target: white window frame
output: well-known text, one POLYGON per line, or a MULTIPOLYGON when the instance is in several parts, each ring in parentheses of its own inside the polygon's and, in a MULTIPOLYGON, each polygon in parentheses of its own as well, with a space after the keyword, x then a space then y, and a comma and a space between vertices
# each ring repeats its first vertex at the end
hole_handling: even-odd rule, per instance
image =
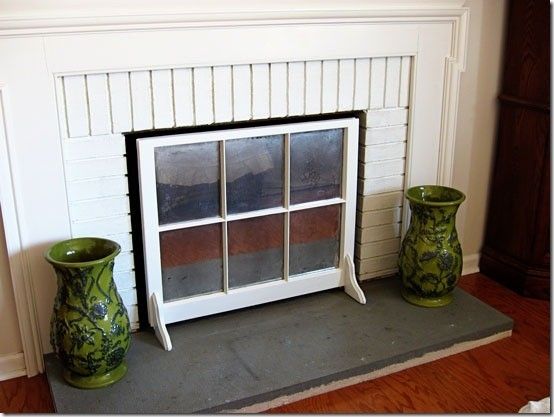
POLYGON ((358 152, 358 118, 344 118, 310 122, 281 124, 261 127, 239 128, 207 132, 140 138, 137 142, 145 272, 149 324, 155 329, 159 339, 167 350, 171 350, 171 343, 165 325, 172 323, 338 287, 345 286, 347 292, 361 302, 366 302, 356 282, 352 260, 354 256, 358 152), (221 142, 220 157, 221 216, 168 224, 159 225, 156 186, 154 153, 156 148, 204 142, 221 142), (226 140, 273 135, 284 135, 284 197, 283 206, 237 214, 227 214, 225 196, 226 183, 225 144, 226 140), (222 223, 223 265, 224 286, 222 292, 203 294, 167 301, 163 300, 160 242, 159 236, 161 232, 205 225, 222 223), (278 213, 284 213, 284 277, 281 279, 230 289, 228 283, 227 221, 265 216, 278 213), (294 133, 333 129, 344 129, 343 141, 341 197, 293 205, 289 203, 290 191, 290 135, 294 133), (341 204, 341 224, 338 267, 320 270, 289 276, 288 272, 289 258, 289 212, 341 204))

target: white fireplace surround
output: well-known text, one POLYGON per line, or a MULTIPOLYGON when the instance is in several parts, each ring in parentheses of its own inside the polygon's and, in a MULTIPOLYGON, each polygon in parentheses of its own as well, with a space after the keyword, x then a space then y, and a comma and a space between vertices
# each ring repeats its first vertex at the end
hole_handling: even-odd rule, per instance
MULTIPOLYGON (((136 304, 125 188, 119 177, 125 176, 123 132, 147 129, 356 110, 366 112, 362 119, 357 243, 358 275, 366 280, 387 269, 383 256, 365 259, 365 253, 374 250, 381 220, 400 229, 402 190, 412 185, 426 183, 451 185, 459 78, 464 69, 468 12, 460 0, 362 1, 302 0, 289 4, 285 2, 215 1, 199 8, 190 3, 165 0, 150 7, 148 2, 127 2, 127 8, 110 9, 101 1, 89 13, 37 11, 43 15, 0 15, 0 199, 26 367, 29 377, 43 371, 42 354, 49 351, 49 319, 56 287, 53 271, 43 259, 43 251, 56 241, 83 234, 118 235, 128 244, 119 265, 127 306, 136 304), (391 173, 373 176, 384 158, 391 173), (392 152, 391 157, 371 159, 371 146, 377 152, 392 152), (84 182, 94 183, 88 195, 84 182), (112 187, 122 187, 114 195, 112 187)), ((398 244, 400 230, 389 239, 383 234, 379 248, 398 244)))

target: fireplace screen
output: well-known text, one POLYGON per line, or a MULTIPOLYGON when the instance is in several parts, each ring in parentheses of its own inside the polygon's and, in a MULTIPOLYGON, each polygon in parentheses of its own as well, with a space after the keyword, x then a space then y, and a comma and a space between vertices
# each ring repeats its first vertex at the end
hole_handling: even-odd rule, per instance
POLYGON ((149 302, 149 321, 155 328, 160 320, 169 323, 344 285, 345 256, 352 257, 354 238, 358 119, 337 119, 323 121, 147 138, 138 140, 139 173, 141 196, 145 266, 148 296, 157 300, 149 302))

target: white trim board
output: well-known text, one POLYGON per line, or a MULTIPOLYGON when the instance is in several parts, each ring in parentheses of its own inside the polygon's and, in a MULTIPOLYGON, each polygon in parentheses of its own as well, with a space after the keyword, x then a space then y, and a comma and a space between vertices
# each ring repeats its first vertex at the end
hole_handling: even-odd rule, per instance
POLYGON ((0 355, 0 381, 27 375, 26 371, 24 356, 22 352, 18 353, 0 355))
POLYGON ((323 385, 290 395, 286 395, 269 401, 256 404, 236 410, 228 410, 222 412, 245 413, 258 413, 307 398, 333 391, 363 382, 375 379, 401 371, 410 368, 440 359, 485 345, 511 336, 512 331, 508 330, 487 337, 482 339, 462 342, 441 350, 427 353, 419 357, 400 363, 393 364, 369 373, 337 381, 329 384, 323 385))

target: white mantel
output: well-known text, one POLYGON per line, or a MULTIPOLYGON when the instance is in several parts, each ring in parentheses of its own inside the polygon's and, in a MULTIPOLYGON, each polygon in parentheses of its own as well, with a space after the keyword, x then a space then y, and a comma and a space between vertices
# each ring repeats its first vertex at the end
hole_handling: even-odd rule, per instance
POLYGON ((468 10, 462 6, 463 0, 340 1, 336 0, 206 1, 119 1, 77 1, 0 0, 0 199, 28 375, 43 371, 42 353, 49 351, 49 318, 56 286, 53 271, 43 259, 43 251, 55 241, 71 237, 63 142, 68 137, 59 81, 65 76, 230 65, 410 56, 414 58, 408 131, 411 166, 404 186, 423 182, 450 185, 451 180, 460 72, 465 68, 468 10))

